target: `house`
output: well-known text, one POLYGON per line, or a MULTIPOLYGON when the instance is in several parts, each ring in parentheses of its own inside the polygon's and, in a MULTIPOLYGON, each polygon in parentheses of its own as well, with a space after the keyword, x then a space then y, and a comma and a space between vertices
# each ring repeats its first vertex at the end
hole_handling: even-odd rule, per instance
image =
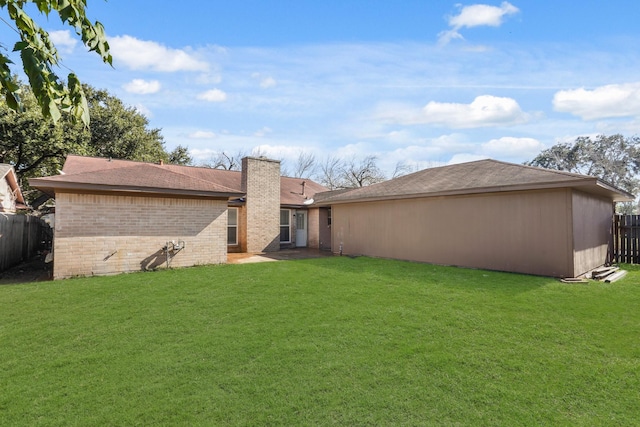
POLYGON ((328 222, 328 209, 312 205, 314 195, 327 189, 313 181, 280 176, 280 162, 263 158, 247 157, 242 160, 242 171, 229 171, 198 167, 148 163, 69 155, 60 175, 31 179, 30 185, 56 198, 56 213, 54 243, 54 278, 109 274, 150 269, 166 266, 188 266, 226 262, 228 252, 261 252, 276 251, 283 247, 331 248, 328 222))
POLYGON ((27 209, 27 206, 19 186, 17 177, 13 166, 8 164, 0 163, 0 212, 9 213, 14 213, 19 209, 27 209))
POLYGON ((481 161, 428 169, 370 186, 336 194, 326 193, 318 202, 319 206, 331 207, 332 250, 343 254, 360 255, 559 277, 576 277, 606 263, 615 202, 634 200, 632 195, 592 177, 513 164, 492 160, 481 161))
POLYGON ((21 192, 16 174, 12 165, 6 164, 0 164, 0 272, 5 270, 31 257, 41 248, 45 227, 41 220, 35 216, 23 214, 29 209, 21 192))

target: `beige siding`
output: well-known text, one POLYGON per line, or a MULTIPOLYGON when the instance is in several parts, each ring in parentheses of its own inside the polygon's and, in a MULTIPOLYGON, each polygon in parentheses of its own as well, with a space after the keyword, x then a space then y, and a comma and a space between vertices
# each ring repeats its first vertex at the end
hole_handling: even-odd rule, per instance
POLYGON ((332 251, 338 252, 342 244, 343 254, 360 255, 418 261, 431 263, 563 277, 573 275, 572 265, 571 216, 571 192, 567 188, 558 190, 484 194, 471 196, 441 197, 362 203, 339 204, 332 206, 332 251))
POLYGON ((573 194, 573 230, 574 252, 574 276, 578 276, 602 265, 606 262, 609 243, 611 239, 611 228, 614 209, 611 200, 599 198, 575 190, 573 194))
POLYGON ((330 249, 330 241, 331 239, 330 228, 328 224, 328 208, 310 208, 308 211, 308 247, 315 249, 330 249))
POLYGON ((329 223, 329 209, 325 208, 321 208, 319 211, 319 244, 318 248, 322 250, 331 250, 331 227, 329 223))
POLYGON ((177 267, 226 262, 227 222, 227 200, 185 199, 58 193, 56 197, 56 215, 54 249, 55 256, 54 275, 56 279, 75 276, 111 274, 166 267, 166 257, 162 249, 168 241, 183 240, 187 246, 171 260, 171 267, 177 267))

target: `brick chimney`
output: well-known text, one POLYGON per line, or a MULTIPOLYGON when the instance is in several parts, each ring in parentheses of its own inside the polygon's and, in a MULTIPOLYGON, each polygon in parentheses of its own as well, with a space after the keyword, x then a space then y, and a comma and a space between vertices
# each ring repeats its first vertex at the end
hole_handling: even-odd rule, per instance
POLYGON ((242 161, 242 189, 246 194, 246 222, 245 226, 246 234, 246 252, 266 252, 279 251, 280 245, 280 161, 265 158, 245 157, 242 161))

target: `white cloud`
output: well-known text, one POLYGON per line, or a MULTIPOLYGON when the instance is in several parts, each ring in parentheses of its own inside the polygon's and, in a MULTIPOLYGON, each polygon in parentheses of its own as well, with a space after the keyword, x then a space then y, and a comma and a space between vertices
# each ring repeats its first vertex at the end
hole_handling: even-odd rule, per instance
POLYGON ((263 79, 262 79, 260 83, 260 87, 263 88, 268 88, 273 87, 277 85, 277 83, 275 79, 271 77, 267 77, 263 79))
POLYGON ((402 144, 410 142, 415 138, 408 130, 394 130, 386 134, 386 138, 391 142, 397 144, 402 144))
POLYGON ((420 110, 410 106, 396 103, 387 103, 379 106, 375 117, 379 120, 389 123, 397 123, 406 125, 425 124, 432 124, 455 128, 474 128, 500 125, 507 126, 524 123, 529 120, 530 115, 522 111, 519 105, 514 99, 505 97, 497 97, 489 95, 483 95, 475 98, 470 104, 456 103, 447 103, 431 101, 420 110))
POLYGON ((391 175, 398 164, 403 164, 409 167, 411 171, 416 171, 424 169, 443 165, 444 163, 439 160, 443 154, 439 148, 429 144, 423 145, 409 145, 384 154, 380 156, 380 166, 387 171, 387 175, 391 175))
POLYGON ((445 30, 447 31, 443 31, 438 34, 438 40, 440 44, 447 44, 453 40, 456 39, 464 40, 464 37, 456 30, 445 30))
POLYGON ((151 110, 144 105, 142 104, 139 104, 135 105, 136 110, 143 115, 148 118, 153 118, 153 114, 151 110))
POLYGON ((72 36, 70 30, 61 30, 57 31, 50 31, 49 34, 51 40, 59 51, 65 54, 72 53, 78 41, 78 40, 72 36))
POLYGON ((198 99, 211 102, 223 102, 227 100, 227 95, 224 91, 217 89, 212 89, 205 92, 201 93, 197 96, 198 99))
POLYGON ((222 81, 222 76, 217 72, 206 72, 208 73, 203 73, 198 76, 195 80, 198 84, 205 85, 216 85, 221 83, 222 81))
POLYGON ((263 137, 267 135, 268 134, 273 132, 273 130, 268 127, 263 127, 254 133, 254 136, 259 137, 263 137))
POLYGON ((375 146, 372 146, 372 144, 363 142, 359 142, 357 143, 349 144, 339 147, 334 153, 337 157, 345 159, 354 158, 364 157, 370 155, 375 155, 375 146))
POLYGON ((627 117, 640 116, 640 82, 626 84, 601 86, 593 90, 588 90, 583 88, 572 90, 566 90, 557 92, 554 96, 553 101, 553 106, 556 111, 569 113, 580 117, 585 120, 592 120, 613 117, 627 117))
POLYGON ((505 16, 517 13, 519 9, 506 1, 501 3, 500 7, 493 6, 489 5, 479 4, 462 7, 460 14, 454 16, 449 19, 449 25, 456 29, 465 27, 469 28, 479 26, 491 26, 496 27, 501 25, 505 16))
POLYGON ((258 72, 254 72, 251 76, 253 79, 260 80, 259 85, 260 83, 260 87, 265 89, 268 88, 273 87, 277 85, 277 81, 271 76, 264 76, 260 73, 258 72))
POLYGON ((454 39, 464 39, 459 30, 463 28, 470 28, 480 26, 487 26, 496 27, 501 26, 505 17, 519 12, 518 8, 506 1, 501 3, 500 7, 482 4, 478 4, 461 7, 459 14, 449 18, 448 22, 451 29, 440 33, 439 38, 440 43, 446 44, 454 39))
POLYGON ((216 133, 209 131, 196 131, 189 134, 188 137, 192 139, 212 139, 216 137, 216 133))
POLYGON ((192 148, 188 150, 190 155, 194 160, 194 164, 199 164, 205 162, 209 160, 218 153, 217 151, 212 149, 206 148, 204 149, 192 148))
POLYGON ((261 144, 253 147, 252 154, 259 153, 269 158, 276 159, 283 159, 293 161, 297 158, 300 152, 301 148, 293 145, 279 145, 261 144))
POLYGON ((130 82, 122 86, 126 91, 130 93, 141 94, 151 94, 156 93, 160 90, 161 86, 160 82, 156 80, 148 81, 141 79, 135 79, 130 82))
POLYGON ((457 164, 475 161, 480 160, 487 159, 487 155, 482 155, 467 153, 461 153, 457 154, 454 154, 451 158, 447 163, 449 165, 457 164))
POLYGON ((481 145, 482 153, 495 158, 517 158, 517 159, 534 157, 544 149, 544 145, 539 141, 533 138, 502 137, 498 139, 493 139, 481 145))
POLYGON ((472 128, 499 125, 509 125, 526 122, 527 118, 527 114, 523 113, 518 104, 513 98, 497 97, 489 95, 477 96, 471 104, 430 102, 423 108, 419 122, 424 123, 437 124, 447 126, 454 128, 472 128))
POLYGON ((185 50, 169 48, 157 42, 141 40, 126 35, 109 38, 110 50, 116 64, 121 63, 133 70, 149 70, 161 72, 192 71, 207 71, 209 67, 207 63, 198 59, 193 55, 189 53, 185 50))

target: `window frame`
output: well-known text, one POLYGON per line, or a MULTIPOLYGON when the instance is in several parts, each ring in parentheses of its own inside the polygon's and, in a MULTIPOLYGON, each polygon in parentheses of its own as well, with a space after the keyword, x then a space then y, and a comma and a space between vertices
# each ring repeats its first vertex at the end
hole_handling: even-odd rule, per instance
POLYGON ((280 238, 279 236, 280 243, 291 243, 291 222, 292 224, 291 217, 291 209, 280 209, 280 238), (283 228, 286 227, 288 236, 288 240, 283 240, 282 237, 283 228), (287 215, 287 223, 285 224, 282 223, 283 215, 282 215, 285 210, 288 214, 287 215))
POLYGON ((227 246, 238 246, 238 229, 239 229, 238 225, 239 207, 228 207, 227 224, 227 246), (231 228, 235 228, 235 243, 230 243, 229 239, 230 235, 231 228), (235 211, 235 224, 231 224, 229 220, 230 218, 229 212, 235 211))

